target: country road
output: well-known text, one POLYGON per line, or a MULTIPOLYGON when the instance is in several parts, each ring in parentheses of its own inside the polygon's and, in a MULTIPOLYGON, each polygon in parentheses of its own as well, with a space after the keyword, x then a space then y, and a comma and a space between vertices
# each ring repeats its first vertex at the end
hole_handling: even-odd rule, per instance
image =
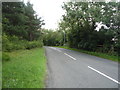
POLYGON ((53 47, 45 47, 46 51, 47 60, 48 70, 48 76, 46 82, 46 87, 49 88, 118 88, 118 85, 120 85, 120 83, 118 79, 118 63, 116 62, 111 61, 106 59, 104 59, 94 56, 82 53, 75 51, 65 49, 61 48, 53 47))

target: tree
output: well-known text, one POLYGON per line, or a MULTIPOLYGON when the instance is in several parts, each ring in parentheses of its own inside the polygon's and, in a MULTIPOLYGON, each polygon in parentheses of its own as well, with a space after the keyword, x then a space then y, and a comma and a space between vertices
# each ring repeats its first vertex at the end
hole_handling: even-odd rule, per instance
POLYGON ((62 8, 66 11, 65 15, 63 15, 63 19, 60 24, 60 28, 61 28, 65 30, 67 29, 68 42, 70 47, 79 48, 91 51, 96 51, 98 48, 99 50, 98 46, 102 46, 102 51, 109 52, 110 48, 112 48, 115 42, 115 41, 111 40, 115 37, 116 37, 115 33, 116 31, 115 29, 119 26, 115 24, 115 20, 114 20, 117 14, 116 11, 117 11, 116 7, 118 6, 118 3, 114 2, 67 2, 66 4, 65 2, 62 8), (96 31, 97 23, 102 23, 104 25, 99 31, 96 31), (104 26, 105 26, 109 28, 107 29, 105 28, 104 26))
POLYGON ((30 41, 34 40, 39 37, 40 33, 41 34, 40 32, 41 26, 44 24, 42 19, 41 21, 41 18, 38 18, 37 15, 36 15, 34 10, 33 9, 33 5, 31 4, 30 3, 29 1, 27 4, 27 6, 25 6, 25 14, 27 17, 27 21, 26 25, 30 26, 26 28, 26 29, 28 33, 28 40, 30 41))
POLYGON ((24 26, 25 22, 25 17, 23 13, 23 3, 21 2, 13 2, 15 3, 9 2, 3 2, 2 5, 3 9, 2 7, 2 13, 3 17, 2 15, 3 20, 2 18, 3 29, 3 33, 6 33, 8 35, 16 35, 16 36, 24 38, 25 34, 26 33, 23 33, 25 29, 25 24, 24 26))
POLYGON ((41 35, 41 27, 44 23, 43 24, 43 20, 41 20, 41 16, 39 19, 38 17, 33 9, 33 5, 28 2, 26 6, 23 2, 4 2, 2 6, 3 6, 2 10, 3 14, 3 33, 7 33, 5 34, 12 36, 14 35, 22 39, 25 39, 30 41, 37 40, 41 35))
POLYGON ((48 30, 44 29, 43 32, 43 41, 44 45, 49 46, 56 46, 63 45, 63 34, 58 31, 48 30))

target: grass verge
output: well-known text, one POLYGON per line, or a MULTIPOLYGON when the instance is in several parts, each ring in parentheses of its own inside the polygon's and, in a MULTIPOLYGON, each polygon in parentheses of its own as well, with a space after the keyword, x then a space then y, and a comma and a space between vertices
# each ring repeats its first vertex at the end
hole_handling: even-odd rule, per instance
POLYGON ((106 59, 108 59, 114 61, 120 62, 120 60, 118 60, 118 56, 111 55, 104 53, 96 52, 92 52, 84 50, 74 49, 76 48, 70 48, 66 46, 58 46, 56 47, 63 48, 76 51, 88 54, 100 57, 106 59))
POLYGON ((2 87, 5 88, 43 88, 45 87, 45 83, 44 80, 45 82, 46 68, 46 63, 45 52, 44 48, 34 48, 36 49, 26 50, 20 50, 9 53, 8 54, 11 58, 11 60, 9 61, 3 62, 3 66, 2 71, 3 69, 2 73, 3 71, 2 75, 3 73, 2 82, 2 87))

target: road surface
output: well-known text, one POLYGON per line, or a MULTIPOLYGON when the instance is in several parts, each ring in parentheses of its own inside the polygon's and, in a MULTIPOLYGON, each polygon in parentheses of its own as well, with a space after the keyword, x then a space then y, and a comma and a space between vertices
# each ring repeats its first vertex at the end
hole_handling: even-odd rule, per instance
POLYGON ((48 70, 48 76, 46 82, 46 87, 49 88, 118 88, 118 87, 120 84, 119 80, 118 79, 118 63, 116 62, 111 61, 106 59, 104 59, 94 56, 82 53, 75 51, 65 49, 61 48, 53 47, 45 47, 46 51, 47 60, 48 70))

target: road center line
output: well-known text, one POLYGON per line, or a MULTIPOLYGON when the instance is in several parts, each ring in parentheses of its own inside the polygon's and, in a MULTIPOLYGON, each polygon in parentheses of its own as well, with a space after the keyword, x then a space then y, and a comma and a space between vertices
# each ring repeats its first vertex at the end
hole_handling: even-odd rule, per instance
POLYGON ((74 60, 77 60, 75 58, 71 56, 66 53, 63 53, 68 56, 74 60))
POLYGON ((116 80, 107 75, 106 75, 103 73, 89 66, 87 67, 94 71, 98 73, 107 78, 113 81, 118 84, 120 84, 120 82, 119 82, 116 80))

